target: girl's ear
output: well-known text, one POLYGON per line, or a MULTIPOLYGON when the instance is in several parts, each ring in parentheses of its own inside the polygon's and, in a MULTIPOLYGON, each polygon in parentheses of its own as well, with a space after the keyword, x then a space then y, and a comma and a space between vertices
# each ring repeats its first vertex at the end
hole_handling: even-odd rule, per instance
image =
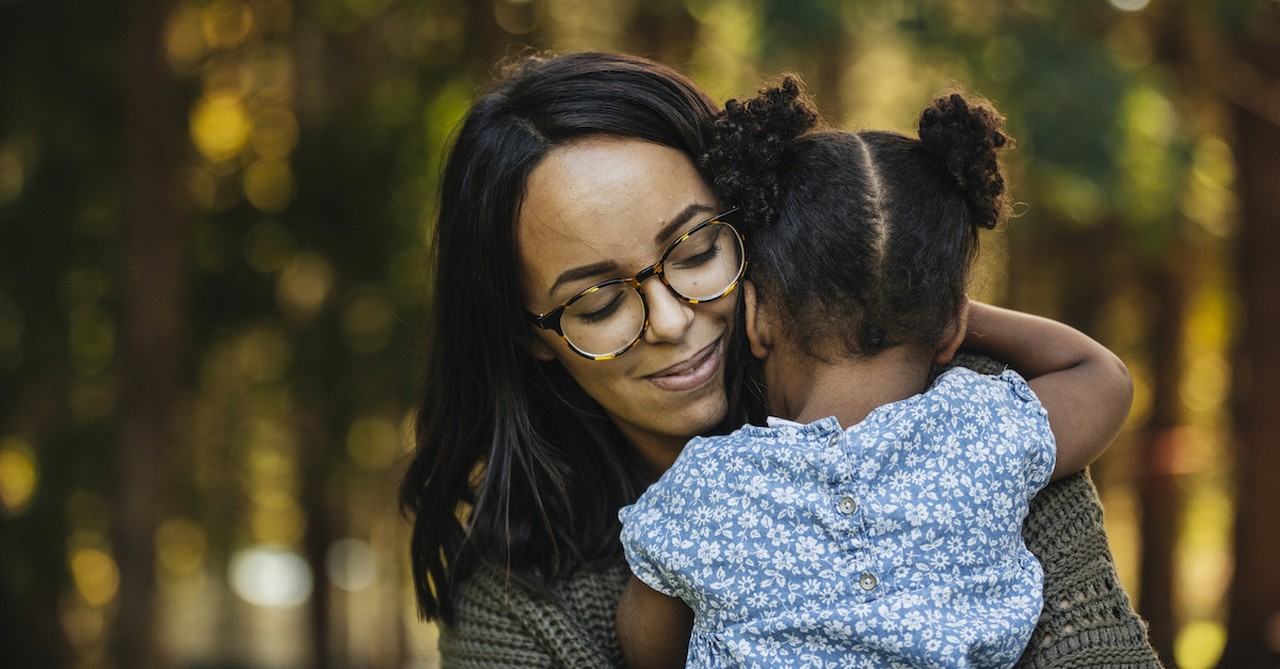
POLYGON ((962 299, 956 320, 938 344, 935 351, 934 364, 942 365, 949 363, 963 342, 966 334, 970 305, 969 299, 966 294, 962 299))
POLYGON ((773 340, 772 325, 759 302, 758 294, 753 283, 745 280, 742 285, 743 291, 745 327, 748 340, 752 354, 757 358, 762 360, 766 358, 773 346, 773 340))

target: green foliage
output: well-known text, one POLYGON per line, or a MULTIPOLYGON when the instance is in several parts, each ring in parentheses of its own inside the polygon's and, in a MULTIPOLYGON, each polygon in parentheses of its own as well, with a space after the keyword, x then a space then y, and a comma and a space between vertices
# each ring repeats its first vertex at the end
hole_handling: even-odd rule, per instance
POLYGON ((846 37, 843 27, 843 18, 846 4, 835 0, 798 0, 787 2, 764 2, 761 19, 770 36, 765 45, 765 55, 769 56, 779 50, 793 51, 811 49, 816 45, 829 45, 846 37))

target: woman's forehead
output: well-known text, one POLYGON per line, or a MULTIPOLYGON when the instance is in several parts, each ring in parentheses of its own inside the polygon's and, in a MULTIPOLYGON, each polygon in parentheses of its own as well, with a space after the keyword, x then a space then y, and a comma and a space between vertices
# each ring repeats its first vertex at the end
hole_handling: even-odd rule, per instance
POLYGON ((673 221, 688 216, 690 211, 713 213, 716 199, 687 156, 676 149, 639 140, 595 136, 560 147, 549 153, 530 175, 517 226, 517 231, 525 273, 530 280, 539 281, 573 266, 612 260, 625 267, 635 261, 652 263, 669 238, 682 231, 664 232, 673 221))

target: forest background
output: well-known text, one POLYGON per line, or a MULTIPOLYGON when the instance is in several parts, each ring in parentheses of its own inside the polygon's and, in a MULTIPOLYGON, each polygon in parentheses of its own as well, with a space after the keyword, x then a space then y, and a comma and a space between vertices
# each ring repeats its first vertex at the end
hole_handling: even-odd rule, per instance
POLYGON ((394 504, 429 321, 427 254, 441 160, 458 120, 499 61, 533 48, 626 50, 677 65, 721 99, 749 94, 782 70, 801 73, 828 120, 847 127, 886 127, 908 132, 929 96, 956 82, 989 98, 1010 117, 1009 178, 1022 215, 985 240, 977 297, 1073 323, 1119 352, 1135 375, 1136 401, 1126 430, 1094 469, 1122 581, 1151 625, 1151 638, 1167 662, 1189 667, 1280 667, 1280 270, 1280 4, 1273 0, 651 0, 173 0, 0 0, 0 651, 6 667, 434 667, 434 630, 413 615, 405 556, 407 527, 394 504))

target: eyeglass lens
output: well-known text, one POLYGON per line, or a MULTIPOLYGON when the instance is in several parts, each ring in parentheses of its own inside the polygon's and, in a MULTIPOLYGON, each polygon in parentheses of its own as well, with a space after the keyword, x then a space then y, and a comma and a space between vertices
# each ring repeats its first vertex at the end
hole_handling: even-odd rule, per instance
MULTIPOLYGON (((613 355, 629 347, 639 338, 645 327, 645 309, 643 299, 637 289, 620 281, 602 285, 588 291, 566 307, 560 322, 565 338, 582 353, 593 356, 613 355)), ((672 247, 663 262, 662 273, 666 283, 679 296, 692 302, 714 299, 720 296, 738 279, 743 263, 743 252, 739 236, 729 225, 718 222, 698 229, 672 247)))

